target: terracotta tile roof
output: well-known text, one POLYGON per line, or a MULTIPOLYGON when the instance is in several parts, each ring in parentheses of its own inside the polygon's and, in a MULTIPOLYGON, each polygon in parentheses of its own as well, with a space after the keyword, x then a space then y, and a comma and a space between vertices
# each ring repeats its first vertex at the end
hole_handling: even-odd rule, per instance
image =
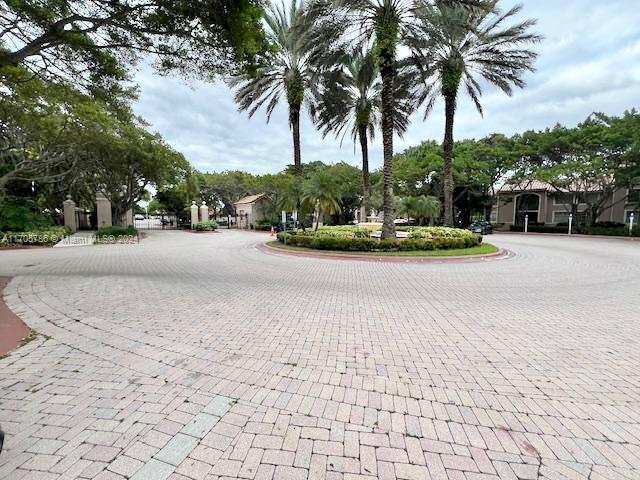
POLYGON ((260 194, 252 195, 250 195, 242 198, 234 203, 234 205, 241 204, 249 204, 253 203, 261 198, 266 196, 265 192, 260 194))
POLYGON ((565 188, 556 189, 549 183, 536 180, 532 180, 519 183, 507 183, 501 187, 498 193, 507 193, 529 191, 565 192, 570 192, 571 190, 597 192, 602 190, 597 186, 589 186, 580 188, 576 185, 572 185, 573 188, 570 190, 565 188))
POLYGON ((516 184, 512 184, 508 183, 504 185, 500 188, 499 193, 503 193, 519 191, 550 191, 554 190, 552 186, 548 183, 534 180, 516 184))

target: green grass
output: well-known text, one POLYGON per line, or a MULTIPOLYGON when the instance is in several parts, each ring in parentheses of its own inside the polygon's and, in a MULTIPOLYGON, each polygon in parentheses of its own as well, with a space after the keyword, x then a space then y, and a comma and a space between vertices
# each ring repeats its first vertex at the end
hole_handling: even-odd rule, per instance
POLYGON ((494 245, 487 243, 483 243, 476 247, 462 249, 409 251, 397 252, 356 252, 314 249, 294 246, 284 245, 278 241, 272 241, 267 243, 267 245, 274 248, 295 252, 310 252, 323 254, 342 255, 375 256, 396 256, 419 257, 445 257, 458 256, 481 255, 496 253, 499 249, 494 245))

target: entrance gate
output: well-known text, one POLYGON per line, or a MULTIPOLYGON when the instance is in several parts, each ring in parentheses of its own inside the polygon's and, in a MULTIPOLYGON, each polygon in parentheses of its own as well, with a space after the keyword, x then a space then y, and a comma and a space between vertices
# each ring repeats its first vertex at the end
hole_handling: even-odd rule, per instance
POLYGON ((139 214, 134 216, 134 225, 137 230, 174 230, 178 228, 178 218, 174 215, 155 215, 145 216, 141 218, 139 214))

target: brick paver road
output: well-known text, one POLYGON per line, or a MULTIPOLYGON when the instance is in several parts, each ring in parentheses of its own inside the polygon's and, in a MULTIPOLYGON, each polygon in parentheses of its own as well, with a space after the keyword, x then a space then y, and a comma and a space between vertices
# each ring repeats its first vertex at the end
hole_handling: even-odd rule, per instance
POLYGON ((221 479, 468 479, 640 479, 640 243, 631 241, 494 235, 491 240, 518 253, 509 260, 455 264, 399 264, 286 257, 262 252, 254 246, 265 239, 264 235, 227 231, 208 235, 156 231, 140 244, 0 252, 0 275, 14 276, 5 293, 6 304, 41 335, 0 362, 0 423, 9 435, 0 461, 0 479, 221 479))

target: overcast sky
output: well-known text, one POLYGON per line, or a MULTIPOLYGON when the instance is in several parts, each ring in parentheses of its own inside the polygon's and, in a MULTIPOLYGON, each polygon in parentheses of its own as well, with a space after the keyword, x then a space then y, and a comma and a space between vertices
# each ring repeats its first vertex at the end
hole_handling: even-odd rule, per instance
MULTIPOLYGON (((511 134, 529 129, 541 129, 559 123, 573 126, 594 111, 620 115, 625 109, 640 106, 640 0, 524 0, 523 16, 538 18, 536 30, 546 38, 536 49, 539 53, 537 72, 527 75, 527 87, 508 97, 492 88, 485 89, 483 98, 484 118, 479 116, 467 96, 461 97, 456 118, 455 139, 482 137, 495 132, 511 134)), ((259 112, 251 119, 236 110, 232 93, 224 84, 186 83, 182 80, 159 76, 149 69, 141 69, 135 77, 142 93, 135 108, 172 146, 184 154, 195 167, 202 171, 246 170, 255 173, 276 173, 294 161, 285 105, 281 105, 268 124, 263 113, 259 112)), ((306 116, 301 129, 303 163, 318 160, 330 163, 341 161, 359 165, 361 159, 349 141, 345 141, 342 147, 332 138, 322 139, 306 116)), ((444 125, 443 108, 440 103, 425 123, 420 115, 415 115, 405 138, 395 142, 395 152, 429 139, 442 140, 444 125)), ((373 146, 370 160, 373 168, 379 167, 383 161, 379 139, 373 146)), ((502 0, 502 8, 506 9, 519 2, 502 0)))

